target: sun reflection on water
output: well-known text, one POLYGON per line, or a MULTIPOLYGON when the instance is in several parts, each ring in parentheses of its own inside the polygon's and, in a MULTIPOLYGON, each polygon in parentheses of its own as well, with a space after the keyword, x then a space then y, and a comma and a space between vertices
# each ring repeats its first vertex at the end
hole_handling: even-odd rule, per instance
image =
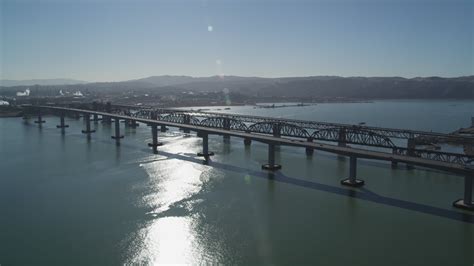
POLYGON ((144 237, 144 244, 138 256, 133 260, 133 264, 137 263, 140 264, 194 264, 198 263, 201 252, 197 244, 196 236, 191 225, 193 219, 186 217, 164 217, 156 220, 141 233, 144 237))
MULTIPOLYGON (((201 200, 191 198, 201 190, 204 183, 208 181, 208 176, 209 166, 188 162, 175 158, 169 158, 157 154, 152 161, 143 162, 139 165, 147 172, 149 179, 144 186, 145 194, 141 202, 152 209, 146 215, 149 219, 144 227, 137 234, 132 248, 136 249, 132 253, 133 258, 129 260, 129 264, 197 264, 202 263, 202 257, 205 252, 200 244, 199 235, 196 231, 195 219, 192 215, 192 205, 201 200)), ((198 141, 194 138, 186 138, 171 143, 162 149, 175 154, 188 152, 193 150, 198 141)))

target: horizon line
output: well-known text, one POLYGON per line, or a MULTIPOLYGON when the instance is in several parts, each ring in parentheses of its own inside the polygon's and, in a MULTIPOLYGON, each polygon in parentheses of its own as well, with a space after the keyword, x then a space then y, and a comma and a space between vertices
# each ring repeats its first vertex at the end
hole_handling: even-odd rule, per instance
MULTIPOLYGON (((149 78, 156 77, 179 77, 202 78, 210 78, 219 77, 223 78, 228 77, 253 78, 270 79, 300 78, 323 77, 346 78, 398 78, 407 79, 430 78, 438 78, 449 79, 469 77, 473 77, 474 73, 470 75, 448 76, 440 76, 436 75, 428 76, 414 76, 410 77, 394 75, 394 76, 386 75, 388 76, 366 76, 356 75, 352 76, 334 75, 311 75, 303 76, 305 75, 291 76, 250 76, 228 75, 220 75, 200 76, 172 74, 168 74, 154 75, 143 77, 120 80, 96 81, 90 81, 81 79, 73 78, 65 77, 67 78, 39 78, 17 79, 4 78, 0 79, 0 83, 4 81, 13 81, 22 82, 36 80, 42 81, 51 80, 66 80, 77 81, 83 83, 106 83, 119 82, 138 81, 149 78)), ((70 85, 75 85, 73 84, 67 84, 70 85)))

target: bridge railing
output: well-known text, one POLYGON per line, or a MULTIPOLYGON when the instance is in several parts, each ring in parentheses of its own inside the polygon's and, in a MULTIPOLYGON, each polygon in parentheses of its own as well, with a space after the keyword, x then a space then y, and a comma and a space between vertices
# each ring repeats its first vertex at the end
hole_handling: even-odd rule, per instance
POLYGON ((474 156, 470 155, 455 153, 426 150, 414 149, 411 150, 411 154, 409 153, 410 149, 399 147, 392 149, 394 154, 416 157, 432 160, 445 162, 463 165, 468 166, 474 164, 474 156))

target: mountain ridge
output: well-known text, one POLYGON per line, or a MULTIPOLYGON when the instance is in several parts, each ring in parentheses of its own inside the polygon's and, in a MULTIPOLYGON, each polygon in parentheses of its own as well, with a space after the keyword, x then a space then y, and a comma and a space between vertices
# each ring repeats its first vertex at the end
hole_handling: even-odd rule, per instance
POLYGON ((1 79, 0 82, 0 86, 8 87, 19 86, 28 86, 41 85, 45 86, 52 85, 68 85, 81 84, 88 83, 85 81, 72 79, 64 78, 56 78, 52 79, 35 79, 23 80, 1 79))
POLYGON ((16 80, 8 79, 0 79, 0 87, 29 86, 37 85, 44 86, 77 85, 80 84, 99 84, 140 83, 144 84, 148 83, 154 86, 160 87, 186 84, 196 82, 229 82, 257 80, 260 81, 279 81, 302 80, 321 80, 344 79, 354 79, 358 80, 363 79, 389 79, 412 80, 419 80, 417 81, 430 80, 463 79, 474 80, 474 75, 454 77, 447 77, 433 76, 408 78, 397 76, 335 76, 331 75, 309 76, 281 77, 265 77, 228 75, 220 76, 216 75, 212 76, 197 77, 184 75, 155 75, 142 78, 119 81, 113 81, 91 82, 80 80, 65 78, 43 79, 16 80))

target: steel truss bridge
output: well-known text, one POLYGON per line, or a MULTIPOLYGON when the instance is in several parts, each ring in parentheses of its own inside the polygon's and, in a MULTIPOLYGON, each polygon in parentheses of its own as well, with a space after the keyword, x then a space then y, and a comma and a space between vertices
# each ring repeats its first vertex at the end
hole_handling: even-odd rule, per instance
POLYGON ((467 145, 474 145, 474 137, 442 133, 413 130, 355 125, 347 124, 288 119, 257 116, 194 111, 190 110, 155 108, 144 106, 116 105, 92 103, 90 104, 77 105, 73 107, 90 110, 100 111, 137 118, 154 119, 161 121, 205 127, 260 134, 271 135, 275 137, 287 137, 293 139, 305 140, 310 142, 314 140, 332 142, 336 142, 340 146, 351 144, 362 146, 385 148, 390 149, 393 154, 410 156, 463 165, 473 164, 474 156, 461 153, 456 153, 416 148, 416 138, 435 137, 449 140, 467 145), (406 139, 406 147, 397 146, 394 139, 406 139))

